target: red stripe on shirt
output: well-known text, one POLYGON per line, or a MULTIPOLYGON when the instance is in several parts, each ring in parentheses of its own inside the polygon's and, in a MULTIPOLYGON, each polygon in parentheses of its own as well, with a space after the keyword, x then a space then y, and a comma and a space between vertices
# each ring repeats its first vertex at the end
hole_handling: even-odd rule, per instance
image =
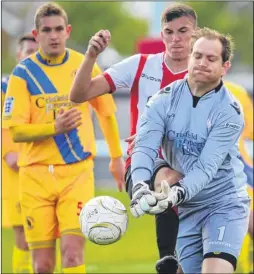
MULTIPOLYGON (((130 115, 131 113, 130 122, 130 136, 134 135, 136 133, 136 129, 138 118, 138 110, 139 90, 139 81, 145 64, 148 57, 148 55, 144 55, 142 54, 140 58, 139 64, 131 90, 130 105, 130 115)), ((131 159, 129 156, 126 161, 126 169, 127 169, 131 162, 131 159)), ((127 152, 128 155, 130 156, 131 152, 131 149, 129 145, 127 152)))
POLYGON ((110 87, 111 91, 111 92, 115 92, 116 88, 116 87, 110 75, 106 72, 105 71, 102 75, 104 76, 108 83, 110 87))

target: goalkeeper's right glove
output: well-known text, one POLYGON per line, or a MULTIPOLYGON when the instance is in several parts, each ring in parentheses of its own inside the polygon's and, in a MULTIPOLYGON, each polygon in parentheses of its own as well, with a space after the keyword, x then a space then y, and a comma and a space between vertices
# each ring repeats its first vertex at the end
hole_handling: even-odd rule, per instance
POLYGON ((164 179, 161 183, 161 192, 159 193, 155 193, 155 195, 154 195, 157 200, 164 201, 164 200, 168 201, 168 205, 172 207, 176 206, 184 202, 186 192, 184 188, 184 187, 181 186, 179 182, 171 186, 169 186, 168 182, 165 180, 164 179))
POLYGON ((131 202, 130 209, 133 216, 137 218, 145 214, 145 213, 154 215, 157 214, 164 212, 168 207, 168 201, 166 200, 167 196, 164 194, 156 195, 159 194, 152 191, 149 189, 150 181, 139 181, 133 188, 132 193, 132 197, 133 197, 131 202))

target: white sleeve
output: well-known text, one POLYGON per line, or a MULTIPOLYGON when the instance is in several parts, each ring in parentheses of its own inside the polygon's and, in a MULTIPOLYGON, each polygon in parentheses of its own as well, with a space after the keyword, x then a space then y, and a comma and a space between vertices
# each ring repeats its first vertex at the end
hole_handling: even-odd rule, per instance
POLYGON ((136 75, 140 60, 141 54, 137 54, 130 57, 114 65, 108 69, 103 73, 104 76, 108 82, 111 88, 112 93, 113 92, 117 89, 124 88, 131 88, 134 81, 135 75, 136 75))

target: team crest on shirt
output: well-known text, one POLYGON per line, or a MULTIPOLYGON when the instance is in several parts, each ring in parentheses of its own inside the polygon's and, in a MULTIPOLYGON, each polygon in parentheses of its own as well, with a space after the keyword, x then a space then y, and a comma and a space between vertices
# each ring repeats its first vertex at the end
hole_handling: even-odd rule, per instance
POLYGON ((26 221, 27 227, 28 229, 32 229, 34 226, 34 219, 31 217, 26 217, 26 221))
POLYGON ((13 110, 14 102, 14 97, 10 96, 6 98, 5 101, 3 113, 3 116, 7 117, 11 116, 13 110))
POLYGON ((234 104, 230 104, 235 110, 239 116, 241 114, 241 110, 240 107, 237 102, 232 103, 234 104))
POLYGON ((71 73, 71 77, 75 77, 76 73, 77 73, 77 69, 73 70, 71 73))

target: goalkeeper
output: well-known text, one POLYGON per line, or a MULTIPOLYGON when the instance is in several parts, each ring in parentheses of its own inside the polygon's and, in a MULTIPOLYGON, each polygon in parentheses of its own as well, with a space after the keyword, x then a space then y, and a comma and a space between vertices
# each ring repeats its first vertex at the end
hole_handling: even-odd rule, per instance
POLYGON ((226 73, 230 67, 230 61, 232 54, 232 43, 230 38, 207 28, 197 31, 193 38, 191 55, 188 68, 189 74, 186 79, 177 81, 163 89, 150 99, 143 115, 132 157, 132 182, 133 180, 131 211, 135 217, 162 212, 166 210, 168 206, 178 205, 180 224, 177 245, 177 253, 179 261, 184 273, 234 273, 243 240, 248 228, 250 200, 245 187, 246 177, 239 155, 237 143, 244 126, 244 122, 241 108, 225 87, 221 79, 226 73), (166 181, 167 177, 161 178, 161 193, 152 191, 155 187, 152 181, 153 171, 162 164, 183 174, 184 178, 170 188, 166 181), (161 145, 165 161, 155 160, 161 145))

